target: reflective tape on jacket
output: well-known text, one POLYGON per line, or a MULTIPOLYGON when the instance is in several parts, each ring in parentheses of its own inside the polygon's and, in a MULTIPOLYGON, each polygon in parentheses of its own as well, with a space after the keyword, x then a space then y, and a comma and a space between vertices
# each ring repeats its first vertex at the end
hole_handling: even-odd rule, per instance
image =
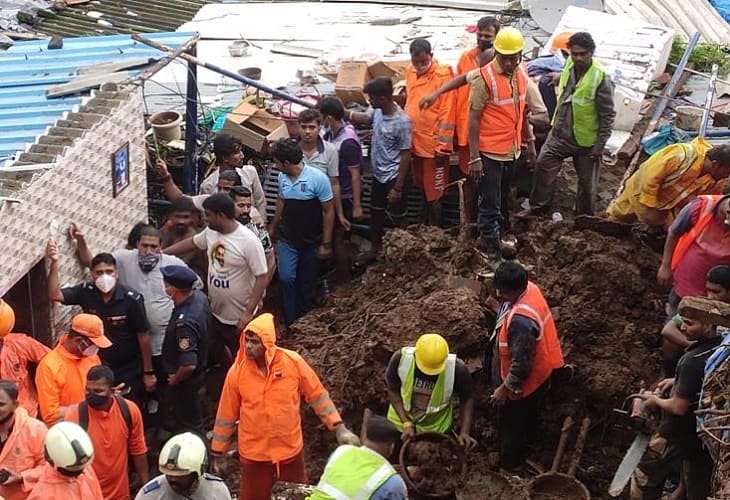
POLYGON ((684 255, 694 242, 704 233, 714 216, 714 211, 717 204, 723 199, 724 195, 703 195, 697 197, 700 203, 700 207, 697 220, 690 230, 679 237, 672 256, 671 265, 671 269, 675 270, 684 255))
POLYGON ((480 73, 489 91, 490 97, 482 112, 479 131, 479 148, 481 152, 504 155, 508 154, 513 150, 519 151, 522 143, 522 130, 526 104, 528 78, 522 65, 517 67, 511 77, 496 71, 495 60, 480 69, 480 73), (515 91, 512 86, 513 80, 516 85, 517 102, 515 98, 515 91))

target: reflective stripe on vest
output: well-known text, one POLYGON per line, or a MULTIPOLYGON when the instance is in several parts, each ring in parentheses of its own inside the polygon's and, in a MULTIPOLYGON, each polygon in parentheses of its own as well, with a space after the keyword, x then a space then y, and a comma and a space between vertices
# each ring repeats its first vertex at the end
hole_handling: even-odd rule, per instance
POLYGON ((549 307, 538 287, 533 282, 528 282, 527 290, 509 310, 498 334, 498 353, 501 379, 505 380, 509 373, 511 361, 508 339, 508 330, 514 315, 519 314, 533 320, 539 326, 539 331, 535 346, 535 354, 531 371, 522 384, 522 393, 518 395, 508 391, 508 399, 517 399, 527 397, 549 379, 553 369, 563 366, 564 362, 555 324, 549 307))
POLYGON ((358 447, 347 445, 341 445, 330 457, 321 478, 314 491, 306 500, 369 500, 375 492, 381 486, 391 477, 397 473, 387 459, 376 452, 364 446, 358 447))
MULTIPOLYGON (((451 401, 455 380, 456 355, 450 353, 447 358, 445 369, 438 377, 423 415, 413 421, 417 431, 447 432, 452 426, 453 410, 451 401)), ((414 390, 415 374, 416 367, 415 362, 415 347, 403 347, 401 351, 401 358, 398 367, 398 373, 401 384, 400 395, 406 412, 410 415, 414 390)), ((389 405, 387 417, 401 431, 402 423, 392 405, 389 405)))
MULTIPOLYGON (((606 73, 605 69, 594 59, 591 65, 576 86, 571 97, 571 102, 573 121, 573 134, 578 146, 589 147, 595 145, 598 135, 599 122, 595 102, 596 93, 606 73)), ((574 66, 573 61, 569 58, 561 74, 558 90, 557 100, 559 109, 563 94, 569 80, 571 72, 574 66)), ((558 114, 557 109, 552 122, 558 114)))
POLYGON ((700 236, 704 232, 714 216, 714 211, 716 204, 725 197, 722 195, 705 195, 696 197, 700 200, 700 207, 697 220, 691 229, 679 237, 672 256, 671 269, 675 270, 684 255, 691 246, 700 236))
POLYGON ((518 151, 522 143, 522 130, 526 101, 528 78, 522 65, 517 67, 512 77, 497 73, 495 66, 495 62, 493 61, 480 69, 480 73, 489 92, 490 98, 482 112, 479 130, 479 148, 481 152, 497 154, 509 154, 511 150, 518 151), (517 88, 518 102, 515 102, 512 84, 512 78, 517 88))

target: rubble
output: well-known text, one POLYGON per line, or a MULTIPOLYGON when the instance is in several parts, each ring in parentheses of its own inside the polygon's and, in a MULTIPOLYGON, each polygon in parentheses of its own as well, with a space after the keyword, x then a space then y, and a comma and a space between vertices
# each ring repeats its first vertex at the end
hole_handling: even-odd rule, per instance
MULTIPOLYGON (((483 306, 485 295, 478 297, 470 288, 447 288, 449 275, 474 278, 488 265, 476 247, 458 244, 456 232, 427 227, 391 230, 386 236, 380 260, 366 272, 362 284, 356 287, 350 297, 337 300, 334 306, 315 310, 296 322, 281 343, 300 352, 320 375, 348 424, 357 430, 364 407, 383 414, 387 407, 384 373, 391 354, 404 345, 412 345, 424 331, 437 331, 446 337, 453 352, 479 367, 494 318, 483 306)), ((518 246, 519 260, 532 269, 531 276, 541 287, 555 315, 567 363, 575 367, 571 380, 556 380, 545 414, 536 456, 542 463, 550 463, 562 420, 567 414, 605 422, 606 415, 643 380, 656 380, 660 370, 658 346, 663 294, 657 290, 655 274, 660 258, 637 234, 629 233, 616 238, 589 231, 579 231, 566 224, 542 224, 522 230, 518 246)), ((494 415, 486 402, 490 391, 482 374, 477 373, 476 415, 472 433, 480 443, 479 450, 468 455, 468 482, 483 482, 487 469, 487 452, 495 449, 494 415)), ((584 480, 598 497, 605 496, 606 487, 628 443, 610 437, 596 446, 600 433, 593 431, 588 439, 584 480)), ((315 480, 335 443, 314 416, 306 411, 304 419, 307 462, 310 478, 315 480)))

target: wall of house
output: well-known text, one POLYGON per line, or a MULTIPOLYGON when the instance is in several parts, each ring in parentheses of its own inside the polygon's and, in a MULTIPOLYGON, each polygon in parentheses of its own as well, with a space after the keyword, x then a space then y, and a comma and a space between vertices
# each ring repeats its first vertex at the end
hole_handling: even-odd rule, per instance
MULTIPOLYGON (((147 220, 147 193, 144 151, 143 103, 140 90, 99 92, 78 111, 56 124, 54 133, 60 136, 79 136, 56 157, 56 165, 13 195, 22 203, 0 203, 1 230, 0 247, 0 296, 5 295, 17 283, 24 279, 33 266, 43 259, 48 238, 54 237, 60 249, 60 279, 62 285, 75 285, 86 278, 88 272, 77 263, 73 241, 67 236, 70 223, 76 223, 86 237, 93 252, 109 251, 123 247, 129 230, 136 222, 147 220), (114 198, 112 188, 112 159, 114 152, 129 141, 130 184, 114 198)), ((45 327, 65 328, 72 312, 71 308, 58 305, 50 308, 50 318, 46 312, 45 327)), ((43 300, 47 291, 37 284, 30 292, 36 300, 43 300)), ((15 299, 14 307, 31 309, 39 307, 15 299)), ((35 319, 36 328, 42 329, 43 317, 35 319)))

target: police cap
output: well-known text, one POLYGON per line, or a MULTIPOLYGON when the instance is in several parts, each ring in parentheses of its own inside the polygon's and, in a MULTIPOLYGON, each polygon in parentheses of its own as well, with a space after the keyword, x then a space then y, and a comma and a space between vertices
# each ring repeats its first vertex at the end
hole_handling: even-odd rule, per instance
POLYGON ((168 266, 160 267, 160 271, 165 281, 176 288, 184 290, 192 289, 194 283, 198 280, 198 276, 190 269, 188 267, 179 265, 172 265, 168 266))

